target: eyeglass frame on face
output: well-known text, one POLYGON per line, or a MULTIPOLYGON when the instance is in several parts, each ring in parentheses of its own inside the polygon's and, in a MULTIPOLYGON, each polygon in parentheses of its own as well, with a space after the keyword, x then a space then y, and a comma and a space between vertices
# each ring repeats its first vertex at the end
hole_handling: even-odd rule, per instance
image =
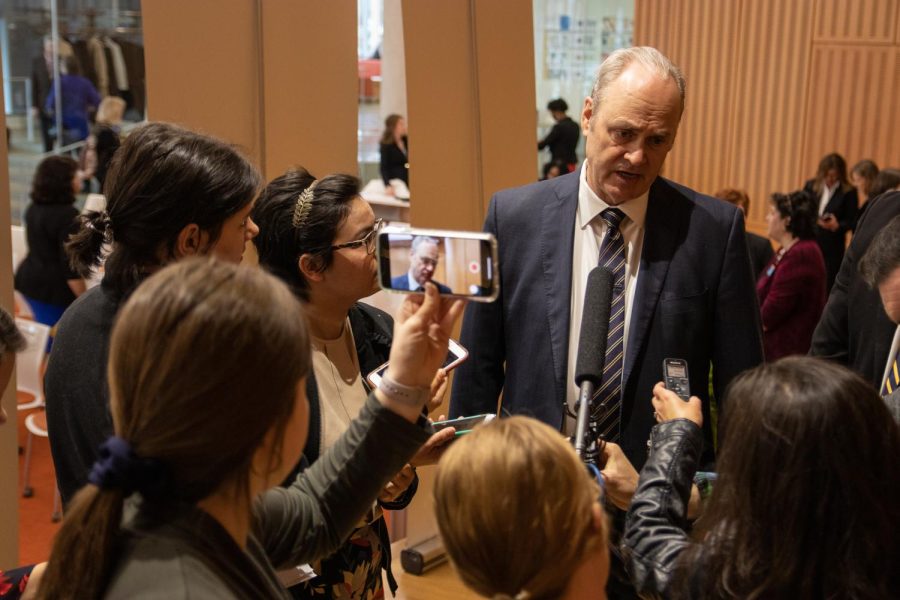
POLYGON ((360 239, 331 246, 327 249, 332 251, 347 248, 357 248, 365 244, 367 255, 374 255, 377 246, 375 240, 378 232, 383 228, 385 224, 382 218, 375 219, 375 221, 370 232, 360 239))

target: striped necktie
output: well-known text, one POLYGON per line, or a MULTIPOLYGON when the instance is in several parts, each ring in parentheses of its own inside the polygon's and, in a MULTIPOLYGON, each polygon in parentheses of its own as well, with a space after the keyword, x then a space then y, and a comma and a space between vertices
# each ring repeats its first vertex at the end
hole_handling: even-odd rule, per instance
POLYGON ((881 395, 886 397, 896 391, 900 385, 900 371, 898 371, 898 359, 900 359, 900 352, 894 358, 890 369, 884 381, 881 392, 881 395))
POLYGON ((594 394, 594 410, 592 417, 597 426, 596 430, 602 439, 612 442, 618 441, 620 430, 621 389, 622 385, 625 312, 625 243, 619 227, 625 215, 620 209, 610 208, 601 212, 601 216, 607 225, 607 231, 601 245, 599 256, 599 266, 610 270, 613 276, 613 292, 602 382, 594 394))

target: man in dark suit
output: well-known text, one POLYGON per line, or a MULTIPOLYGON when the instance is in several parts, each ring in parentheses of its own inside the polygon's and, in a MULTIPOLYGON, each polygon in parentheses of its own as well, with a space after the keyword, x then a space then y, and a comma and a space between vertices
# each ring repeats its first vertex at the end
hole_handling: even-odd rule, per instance
POLYGON ((433 276, 439 260, 439 239, 427 236, 415 236, 412 241, 409 254, 410 266, 408 272, 392 278, 391 283, 392 289, 401 290, 424 291, 424 286, 426 282, 430 281, 436 285, 440 293, 447 294, 452 293, 450 288, 434 280, 433 276))
POLYGON ((814 332, 810 354, 834 360, 855 370, 876 387, 881 385, 885 363, 891 347, 894 327, 883 306, 878 291, 867 285, 859 275, 858 264, 876 235, 891 219, 900 214, 900 192, 892 190, 868 201, 869 207, 858 224, 855 234, 848 248, 822 316, 814 332))
POLYGON ((586 99, 580 123, 586 138, 586 161, 578 171, 555 179, 497 193, 492 199, 484 228, 498 238, 501 290, 497 303, 469 305, 464 321, 461 340, 470 352, 469 360, 459 368, 453 388, 450 413, 455 416, 495 412, 502 391, 504 412, 527 414, 572 433, 576 389, 573 380, 586 277, 599 260, 612 271, 615 283, 601 397, 607 409, 593 417, 608 441, 617 441, 638 470, 646 459, 648 435, 655 421, 650 399, 652 387, 661 380, 663 359, 672 357, 688 360, 691 391, 704 401, 705 463, 712 462, 714 449, 709 408, 708 380, 711 363, 719 415, 725 409, 723 389, 735 375, 762 362, 761 329, 741 210, 659 177, 666 154, 672 148, 684 106, 684 80, 679 70, 654 48, 631 48, 614 52, 602 65, 591 97, 586 99))

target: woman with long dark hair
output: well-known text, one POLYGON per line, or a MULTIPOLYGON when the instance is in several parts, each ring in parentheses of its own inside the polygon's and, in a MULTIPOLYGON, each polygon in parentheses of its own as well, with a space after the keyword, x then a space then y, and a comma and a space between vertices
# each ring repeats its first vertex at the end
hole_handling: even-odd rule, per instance
POLYGON ((50 156, 39 163, 32 182, 31 201, 26 210, 24 223, 29 252, 15 273, 15 287, 27 300, 36 320, 51 327, 55 326, 65 310, 86 288, 84 280, 71 269, 64 248, 67 238, 76 231, 78 211, 75 207, 76 195, 81 187, 81 179, 76 161, 66 156, 50 156))
POLYGON ((445 355, 448 335, 462 309, 461 302, 442 301, 433 285, 423 299, 408 298, 401 309, 385 384, 369 396, 358 418, 324 456, 287 488, 277 487, 299 460, 309 427, 305 380, 311 368, 309 338, 299 305, 288 288, 264 272, 211 259, 192 258, 170 266, 152 276, 133 293, 123 307, 112 332, 109 367, 110 403, 114 435, 105 441, 88 481, 70 504, 38 591, 41 597, 56 600, 73 598, 290 598, 273 570, 312 560, 337 548, 391 477, 428 438, 431 427, 418 418, 428 395, 428 385, 445 355))
POLYGON ((828 275, 827 290, 831 289, 843 258, 846 242, 846 233, 855 229, 858 212, 858 202, 857 191, 849 182, 846 162, 840 154, 832 153, 825 156, 820 162, 815 177, 807 181, 803 188, 815 201, 818 217, 816 231, 816 237, 824 258, 828 275))
POLYGON ((106 369, 110 331, 120 306, 141 281, 167 264, 189 256, 212 255, 237 264, 242 259, 245 243, 259 232, 249 215, 261 182, 256 169, 229 144, 165 123, 151 123, 134 130, 115 154, 105 186, 107 209, 86 213, 67 247, 72 263, 84 276, 101 263, 105 247, 111 248, 105 261, 103 281, 72 305, 60 321, 45 379, 49 435, 59 488, 65 504, 87 481, 88 471, 97 457, 97 448, 111 432, 106 369))
POLYGON ((896 533, 900 525, 900 474, 895 465, 900 452, 900 432, 879 394, 856 374, 835 364, 808 357, 790 357, 749 370, 734 380, 727 393, 728 409, 722 422, 716 484, 692 539, 685 530, 684 509, 702 445, 700 400, 694 396, 687 403, 659 383, 654 390, 653 403, 659 423, 651 432, 650 451, 627 517, 624 542, 629 568, 639 592, 681 598, 832 598, 877 599, 900 597, 900 573, 895 566, 900 547, 896 533))

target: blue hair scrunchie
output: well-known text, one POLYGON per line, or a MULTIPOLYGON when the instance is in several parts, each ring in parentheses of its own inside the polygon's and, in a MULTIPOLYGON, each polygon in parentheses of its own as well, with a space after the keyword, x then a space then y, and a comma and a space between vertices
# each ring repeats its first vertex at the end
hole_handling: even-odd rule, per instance
POLYGON ((113 435, 99 447, 99 457, 93 465, 88 478, 89 482, 105 490, 115 489, 123 492, 126 497, 138 491, 145 496, 157 495, 165 490, 169 481, 167 469, 160 460, 140 458, 134 451, 130 443, 122 438, 113 435))

